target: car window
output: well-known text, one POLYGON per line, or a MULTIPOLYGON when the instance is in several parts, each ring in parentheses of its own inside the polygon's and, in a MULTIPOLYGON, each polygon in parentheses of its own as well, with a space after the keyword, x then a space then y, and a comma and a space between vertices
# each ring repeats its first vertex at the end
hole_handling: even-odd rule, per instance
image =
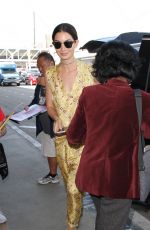
POLYGON ((37 70, 31 70, 33 69, 27 71, 28 74, 32 74, 38 76, 40 75, 40 72, 37 70))

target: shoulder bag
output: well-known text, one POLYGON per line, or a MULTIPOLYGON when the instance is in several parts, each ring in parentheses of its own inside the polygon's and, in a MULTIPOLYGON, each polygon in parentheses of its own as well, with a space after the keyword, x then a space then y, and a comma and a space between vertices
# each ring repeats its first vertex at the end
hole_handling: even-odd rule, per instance
POLYGON ((3 180, 4 179, 8 176, 8 166, 6 157, 4 149, 2 144, 0 142, 0 174, 3 180))
POLYGON ((142 115, 142 97, 141 90, 139 89, 135 89, 134 91, 136 103, 136 107, 138 115, 139 129, 139 139, 138 158, 139 172, 140 194, 140 201, 144 202, 147 198, 150 192, 150 149, 147 145, 145 148, 145 143, 144 136, 142 133, 141 129, 142 115))

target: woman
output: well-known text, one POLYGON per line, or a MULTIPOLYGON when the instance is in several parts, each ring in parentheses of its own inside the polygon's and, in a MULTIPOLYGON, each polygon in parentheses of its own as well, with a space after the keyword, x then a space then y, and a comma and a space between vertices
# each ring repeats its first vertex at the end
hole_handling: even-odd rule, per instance
MULTIPOLYGON (((102 84, 86 87, 82 92, 76 112, 67 131, 67 137, 69 144, 74 145, 85 144, 76 177, 76 184, 80 191, 90 193, 96 207, 97 214, 95 226, 95 230, 124 230, 131 206, 131 199, 139 199, 139 185, 138 162, 138 147, 139 133, 138 120, 134 92, 130 85, 132 81, 136 76, 139 66, 139 62, 137 52, 129 45, 122 42, 112 41, 102 45, 97 55, 93 67, 93 75, 102 84)), ((150 94, 142 91, 143 114, 142 115, 142 127, 145 137, 150 138, 150 94)))
MULTIPOLYGON (((60 63, 56 66, 51 68, 47 71, 47 81, 46 94, 47 110, 49 114, 54 120, 54 131, 56 132, 62 129, 62 128, 66 129, 68 126, 74 114, 82 89, 86 86, 93 84, 93 80, 92 76, 90 72, 90 67, 86 64, 82 62, 76 60, 74 56, 75 49, 78 44, 78 36, 75 28, 70 24, 66 23, 62 23, 55 28, 52 35, 53 44, 60 59, 60 63)), ((68 224, 67 229, 72 230, 76 229, 79 223, 80 218, 82 210, 82 194, 78 190, 75 185, 75 178, 76 172, 80 159, 82 148, 74 148, 69 146, 66 139, 65 135, 56 137, 56 144, 57 160, 65 183, 67 195, 67 220, 68 224)))

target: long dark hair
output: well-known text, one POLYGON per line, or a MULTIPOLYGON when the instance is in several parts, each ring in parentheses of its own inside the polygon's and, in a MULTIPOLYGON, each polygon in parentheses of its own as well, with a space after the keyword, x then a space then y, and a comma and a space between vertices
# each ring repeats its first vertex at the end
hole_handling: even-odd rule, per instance
POLYGON ((61 32, 66 32, 70 34, 74 40, 78 40, 78 37, 77 32, 74 26, 68 23, 62 23, 58 25, 57 25, 54 30, 52 34, 52 40, 54 41, 56 33, 61 32))

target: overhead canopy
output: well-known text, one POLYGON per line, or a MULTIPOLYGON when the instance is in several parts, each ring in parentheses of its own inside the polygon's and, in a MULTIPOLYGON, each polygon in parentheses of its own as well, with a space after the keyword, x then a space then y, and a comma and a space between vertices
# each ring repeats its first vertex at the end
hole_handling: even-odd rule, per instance
MULTIPOLYGON (((141 42, 143 35, 150 35, 150 33, 146 32, 126 32, 128 33, 123 33, 113 39, 113 38, 110 40, 119 40, 128 42, 129 44, 140 43, 141 43, 141 42)), ((87 49, 89 53, 96 53, 102 44, 108 41, 106 37, 105 41, 101 40, 102 39, 95 40, 91 40, 89 41, 81 47, 79 48, 82 49, 87 49)))
POLYGON ((116 40, 119 40, 128 42, 129 44, 140 43, 141 43, 142 39, 144 35, 150 35, 150 33, 146 32, 127 32, 129 33, 124 33, 120 34, 117 38, 116 36, 116 40))
POLYGON ((82 49, 87 49, 89 53, 96 53, 97 51, 103 43, 106 43, 103 41, 95 40, 91 40, 85 44, 81 47, 79 48, 82 49))

